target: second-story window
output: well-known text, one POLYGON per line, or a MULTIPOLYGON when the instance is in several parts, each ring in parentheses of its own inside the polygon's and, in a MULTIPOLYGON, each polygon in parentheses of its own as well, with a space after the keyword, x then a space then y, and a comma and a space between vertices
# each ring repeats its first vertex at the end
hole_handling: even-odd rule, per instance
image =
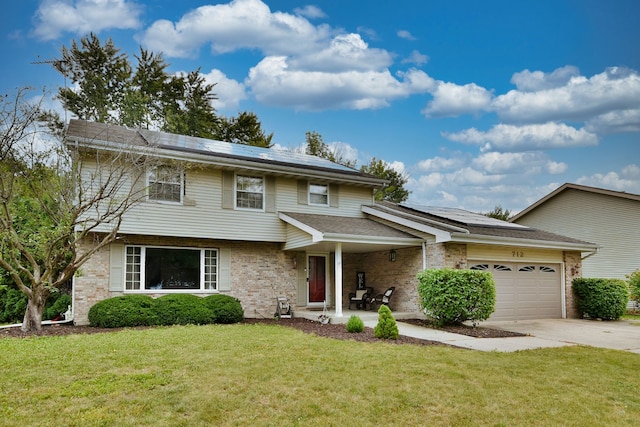
POLYGON ((264 207, 264 177, 241 175, 236 175, 236 207, 246 209, 255 209, 262 210, 264 207))
POLYGON ((328 186, 324 184, 309 184, 309 204, 327 206, 329 203, 329 195, 328 186))
POLYGON ((183 186, 184 181, 182 172, 178 169, 168 166, 159 166, 150 170, 148 177, 148 196, 149 200, 158 201, 180 203, 182 202, 183 186))

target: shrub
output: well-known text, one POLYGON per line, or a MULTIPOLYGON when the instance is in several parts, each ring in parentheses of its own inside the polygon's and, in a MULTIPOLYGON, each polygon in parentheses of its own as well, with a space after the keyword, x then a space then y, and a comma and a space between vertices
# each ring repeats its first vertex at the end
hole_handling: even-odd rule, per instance
POLYGON ((573 289, 577 297, 577 303, 578 309, 583 317, 596 318, 607 320, 615 320, 620 318, 625 313, 629 296, 627 283, 620 279, 592 278, 577 278, 573 280, 573 289))
POLYGON ((244 312, 239 300, 230 296, 222 294, 216 294, 204 298, 203 301, 204 305, 211 311, 212 323, 231 324, 241 322, 244 318, 244 312))
POLYGON ((399 333, 398 328, 395 320, 389 307, 382 304, 378 312, 379 316, 378 322, 374 329, 374 335, 376 338, 387 339, 392 339, 397 340, 399 333))
POLYGON ((356 315, 352 315, 349 319, 346 324, 346 328, 347 332, 352 333, 360 333, 364 331, 364 323, 362 319, 356 315))
POLYGON ((71 295, 63 294, 59 292, 55 292, 50 295, 45 306, 43 314, 43 319, 48 320, 54 319, 64 313, 68 310, 68 306, 72 304, 71 295))
POLYGON ((640 270, 637 270, 632 273, 626 276, 628 281, 628 284, 630 292, 630 297, 634 300, 640 302, 640 270))
POLYGON ((27 303, 27 298, 20 290, 1 285, 0 290, 0 323, 20 323, 23 321, 27 303))
POLYGON ((437 325, 456 324, 471 320, 474 324, 479 321, 488 319, 495 309, 496 291, 493 277, 490 272, 473 270, 435 269, 423 270, 418 275, 418 290, 421 306, 425 313, 437 325))
POLYGON ((159 325, 166 325, 207 324, 213 322, 213 316, 211 311, 204 303, 203 298, 190 294, 169 294, 155 299, 154 309, 159 325))
POLYGON ((90 325, 96 327, 114 328, 119 327, 148 326, 157 324, 157 320, 154 310, 155 301, 152 297, 145 295, 124 295, 103 300, 97 303, 90 308, 88 315, 90 325))

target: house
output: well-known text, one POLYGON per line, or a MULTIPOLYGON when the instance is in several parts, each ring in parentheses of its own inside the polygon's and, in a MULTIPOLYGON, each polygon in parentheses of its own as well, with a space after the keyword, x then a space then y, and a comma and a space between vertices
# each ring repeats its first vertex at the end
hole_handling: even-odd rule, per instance
POLYGON ((625 278, 625 276, 640 268, 640 195, 568 183, 565 184, 512 217, 511 222, 537 228, 583 240, 597 243, 600 247, 597 252, 582 261, 582 277, 625 278))
MULTIPOLYGON (((108 150, 144 150, 162 162, 146 170, 145 199, 127 213, 119 229, 117 241, 93 255, 73 282, 74 318, 77 324, 87 323, 90 306, 103 299, 134 292, 155 296, 182 291, 203 296, 221 292, 240 299, 247 317, 273 317, 278 297, 286 297, 298 312, 328 305, 336 318, 344 317, 349 295, 356 287, 356 282, 381 292, 394 285, 393 311, 419 314, 416 274, 424 268, 445 267, 490 270, 497 281, 497 309, 491 319, 509 319, 574 316, 570 287, 572 279, 580 274, 582 257, 597 250, 594 244, 490 218, 458 209, 434 208, 374 201, 374 191, 385 184, 384 180, 314 156, 77 120, 70 120, 66 135, 67 146, 77 150, 86 169, 96 164, 89 154, 108 150)), ((85 252, 94 242, 87 238, 78 249, 85 252)), ((96 233, 109 231, 97 228, 96 233)))

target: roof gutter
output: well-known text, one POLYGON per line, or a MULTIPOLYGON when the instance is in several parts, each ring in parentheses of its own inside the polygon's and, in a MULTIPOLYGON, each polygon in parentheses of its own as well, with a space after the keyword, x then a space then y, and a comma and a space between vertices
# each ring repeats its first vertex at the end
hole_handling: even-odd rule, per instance
POLYGON ((586 245, 582 243, 575 243, 552 241, 519 238, 496 236, 490 236, 453 233, 451 241, 462 243, 471 243, 484 244, 495 243, 510 244, 515 246, 535 248, 578 251, 583 252, 588 252, 597 251, 598 246, 592 245, 586 245))

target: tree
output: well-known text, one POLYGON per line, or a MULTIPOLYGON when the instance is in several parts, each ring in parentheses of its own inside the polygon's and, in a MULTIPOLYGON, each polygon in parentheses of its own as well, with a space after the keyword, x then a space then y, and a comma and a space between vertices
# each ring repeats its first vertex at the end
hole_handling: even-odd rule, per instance
POLYGON ((28 300, 22 327, 23 331, 36 331, 40 329, 44 305, 48 296, 69 281, 73 276, 92 255, 115 240, 124 214, 145 197, 145 170, 154 162, 152 152, 127 148, 107 154, 79 150, 66 146, 42 124, 41 102, 27 102, 28 89, 19 89, 13 97, 5 96, 0 102, 0 265, 14 286, 26 295, 28 300), (91 174, 82 168, 85 162, 77 161, 81 155, 89 157, 95 168, 91 174), (92 244, 80 248, 79 243, 86 241, 90 235, 92 244))
POLYGON ((311 155, 317 156, 348 167, 355 168, 356 164, 356 160, 347 160, 342 153, 337 150, 332 148, 323 141, 322 135, 315 131, 305 133, 306 140, 305 153, 311 155))
POLYGON ((505 210, 504 211, 501 205, 496 205, 493 210, 485 214, 484 215, 491 218, 500 219, 498 220, 508 221, 511 215, 511 211, 507 209, 505 210))
POLYGON ((213 137, 217 123, 215 110, 210 102, 216 98, 212 90, 216 84, 207 84, 199 69, 185 74, 172 75, 167 72, 168 65, 161 54, 156 54, 140 48, 140 55, 134 55, 138 63, 134 71, 127 55, 120 52, 109 38, 103 45, 97 36, 92 33, 78 43, 73 40, 70 49, 63 46, 60 58, 53 61, 54 68, 78 87, 59 88, 58 97, 65 108, 81 119, 105 123, 111 123, 133 127, 148 128, 187 135, 209 138, 213 137))
POLYGON ((361 171, 389 181, 390 182, 375 192, 375 196, 376 200, 383 200, 396 203, 400 203, 407 200, 410 192, 403 187, 408 181, 408 177, 395 169, 388 163, 382 160, 378 160, 373 157, 369 164, 361 166, 361 171))
POLYGON ((238 116, 229 118, 221 117, 218 123, 218 128, 216 138, 223 141, 267 148, 271 148, 271 141, 273 137, 273 133, 266 135, 256 114, 252 112, 240 112, 238 116))
POLYGON ((62 47, 61 58, 53 61, 53 67, 71 81, 78 88, 70 87, 59 88, 58 96, 64 107, 82 119, 106 123, 120 123, 118 113, 121 109, 132 71, 127 57, 116 48, 111 39, 107 40, 103 46, 95 34, 91 33, 89 36, 82 38, 79 45, 76 41, 72 41, 71 48, 62 47))

